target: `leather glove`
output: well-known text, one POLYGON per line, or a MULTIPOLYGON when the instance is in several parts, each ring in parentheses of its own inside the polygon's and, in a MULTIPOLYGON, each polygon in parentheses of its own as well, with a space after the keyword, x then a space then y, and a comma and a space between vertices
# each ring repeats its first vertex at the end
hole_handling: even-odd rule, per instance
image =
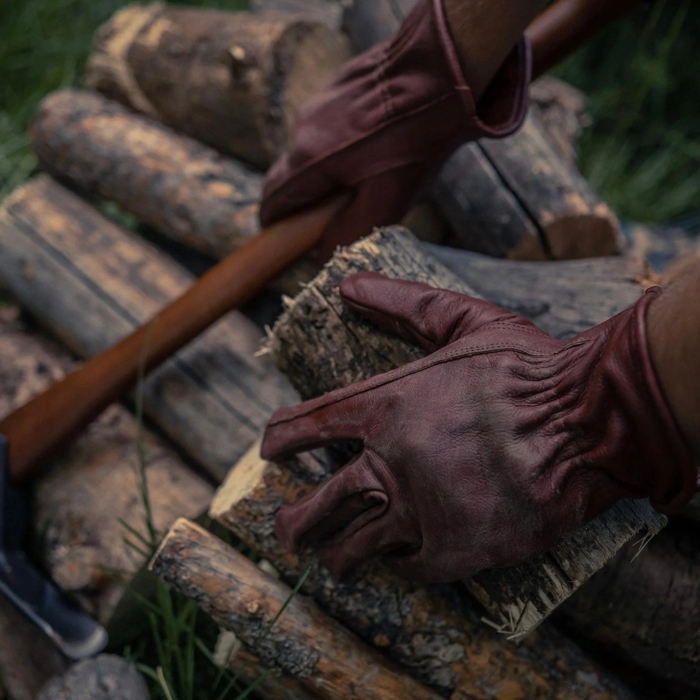
POLYGON ((647 347, 645 321, 647 309, 661 290, 650 289, 635 306, 569 341, 556 340, 524 318, 482 300, 418 283, 391 280, 375 273, 360 273, 345 280, 340 288, 343 301, 382 328, 420 344, 433 354, 393 371, 276 413, 267 428, 261 450, 263 458, 273 460, 336 441, 359 440, 364 445, 361 454, 308 496, 277 514, 277 534, 284 546, 294 551, 307 544, 320 548, 321 561, 339 578, 364 560, 379 554, 396 573, 419 581, 444 582, 465 579, 481 569, 516 564, 552 547, 559 539, 625 497, 648 497, 661 512, 675 512, 693 496, 698 476, 690 452, 663 395, 647 347))
POLYGON ((396 35, 347 63, 331 84, 308 103, 298 116, 291 149, 274 164, 267 177, 260 214, 262 226, 267 226, 301 209, 318 203, 338 190, 349 188, 355 191, 355 200, 328 230, 333 233, 322 244, 320 256, 327 259, 337 245, 346 245, 372 232, 373 227, 398 223, 410 208, 415 193, 430 173, 436 170, 460 144, 483 136, 498 137, 510 134, 521 124, 527 109, 530 62, 529 48, 524 38, 513 51, 476 107, 447 26, 442 0, 421 0, 404 22, 396 35))

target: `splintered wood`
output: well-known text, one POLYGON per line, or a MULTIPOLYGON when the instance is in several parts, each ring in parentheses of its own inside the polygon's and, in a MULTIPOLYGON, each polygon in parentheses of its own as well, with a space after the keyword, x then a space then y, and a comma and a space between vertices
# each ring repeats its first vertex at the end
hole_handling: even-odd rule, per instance
POLYGON ((329 700, 438 700, 438 696, 389 664, 379 653, 363 643, 333 619, 323 614, 311 600, 303 596, 291 596, 292 591, 283 583, 272 578, 240 553, 200 527, 181 518, 173 527, 163 542, 151 565, 152 570, 200 605, 223 627, 232 631, 268 664, 292 674, 312 691, 329 700), (279 614, 285 604, 284 614, 279 614))
MULTIPOLYGON (((424 355, 424 351, 377 329, 342 304, 338 291, 339 282, 354 272, 370 270, 401 279, 422 281, 433 286, 473 294, 477 292, 424 251, 415 239, 403 229, 391 228, 383 230, 339 253, 317 278, 294 300, 275 326, 269 345, 275 363, 290 379, 301 395, 307 399, 403 365, 424 355)), ((640 533, 657 533, 667 520, 655 512, 647 501, 624 501, 568 537, 553 550, 521 566, 483 572, 467 583, 470 590, 490 612, 499 628, 514 638, 527 634, 608 561, 625 543, 640 533)))

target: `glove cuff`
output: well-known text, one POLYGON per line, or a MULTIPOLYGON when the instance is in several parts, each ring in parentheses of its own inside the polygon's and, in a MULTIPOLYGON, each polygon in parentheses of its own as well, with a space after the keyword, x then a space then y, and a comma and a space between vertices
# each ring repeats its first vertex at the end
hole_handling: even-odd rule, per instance
POLYGON ((683 434, 662 387, 655 369, 649 348, 646 319, 649 305, 663 292, 660 287, 650 288, 636 306, 632 321, 633 323, 634 351, 651 400, 658 428, 644 435, 643 446, 649 448, 649 455, 657 458, 649 461, 651 482, 652 486, 650 496, 651 503, 656 510, 665 514, 677 513, 691 500, 698 487, 698 469, 687 441, 683 434))
POLYGON ((456 47, 449 28, 444 7, 444 0, 432 0, 434 17, 438 34, 446 60, 450 68, 455 84, 455 89, 460 93, 466 114, 473 115, 469 124, 470 138, 478 139, 482 137, 499 138, 510 135, 521 126, 527 114, 529 103, 529 88, 532 72, 532 59, 530 43, 526 36, 522 37, 491 81, 485 94, 476 105, 461 65, 456 47))

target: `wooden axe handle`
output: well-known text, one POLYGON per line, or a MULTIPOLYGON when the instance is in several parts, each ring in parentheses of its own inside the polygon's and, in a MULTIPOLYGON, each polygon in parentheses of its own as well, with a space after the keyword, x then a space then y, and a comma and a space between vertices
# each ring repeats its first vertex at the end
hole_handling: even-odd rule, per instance
POLYGON ((533 79, 537 78, 559 63, 600 30, 620 19, 641 4, 641 0, 560 0, 552 5, 533 21, 527 31, 532 46, 533 62, 533 79))
POLYGON ((48 459, 59 449, 75 437, 110 404, 122 398, 134 387, 141 372, 148 372, 163 362, 228 312, 255 296, 279 273, 318 245, 324 232, 334 217, 347 202, 347 196, 338 196, 316 208, 306 211, 263 230, 237 251, 228 256, 192 285, 189 290, 144 325, 116 345, 93 358, 4 419, 0 424, 0 431, 8 440, 10 476, 17 483, 26 482, 38 474, 48 459))

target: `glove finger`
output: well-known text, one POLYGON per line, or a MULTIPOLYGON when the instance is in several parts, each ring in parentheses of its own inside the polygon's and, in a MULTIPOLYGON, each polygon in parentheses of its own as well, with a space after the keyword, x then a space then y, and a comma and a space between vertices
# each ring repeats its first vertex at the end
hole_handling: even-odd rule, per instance
POLYGON ((392 279, 374 272, 360 272, 344 280, 340 286, 340 295, 345 303, 379 326, 403 338, 416 342, 429 351, 433 351, 477 330, 486 324, 502 321, 530 323, 526 319, 483 300, 447 290, 433 288, 426 284, 392 279))
POLYGON ((388 507, 388 497, 371 466, 371 460, 363 453, 311 493, 293 505, 281 507, 276 519, 276 535, 287 551, 295 552, 305 546, 323 546, 339 538, 355 532, 382 515, 388 507))
POLYGON ((350 440, 363 440, 366 433, 365 427, 370 415, 380 413, 380 392, 371 390, 372 383, 377 383, 370 379, 342 389, 337 390, 290 408, 280 409, 273 415, 266 428, 261 447, 261 458, 272 461, 336 442, 350 440))

